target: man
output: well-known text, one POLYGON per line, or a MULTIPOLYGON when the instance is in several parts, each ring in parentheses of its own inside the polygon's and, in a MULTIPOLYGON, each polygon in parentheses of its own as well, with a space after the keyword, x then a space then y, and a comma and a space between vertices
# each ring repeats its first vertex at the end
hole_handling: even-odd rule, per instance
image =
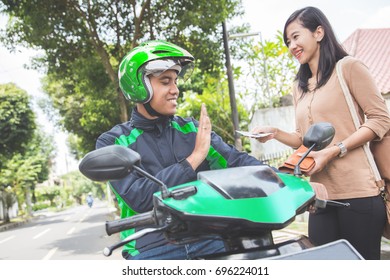
MULTIPOLYGON (((133 110, 130 121, 116 126, 99 137, 96 144, 96 149, 109 145, 123 145, 141 154, 141 167, 169 186, 173 186, 196 180, 199 171, 249 165, 261 165, 262 163, 249 155, 238 151, 232 146, 227 144, 215 133, 211 129, 211 123, 205 105, 202 105, 199 122, 192 118, 183 118, 175 115, 179 93, 177 82, 179 75, 183 77, 192 70, 194 58, 189 52, 173 44, 163 41, 149 41, 135 48, 127 54, 120 64, 119 73, 119 82, 121 90, 127 99, 137 102, 136 106, 133 110)), ((180 246, 168 243, 161 233, 152 233, 125 245, 122 253, 125 259, 191 259, 202 255, 221 252, 225 250, 223 242, 218 239, 205 240, 180 246)), ((113 190, 117 196, 122 218, 151 210, 153 206, 152 201, 152 195, 159 190, 159 186, 153 182, 133 172, 124 179, 110 183, 113 190)), ((135 232, 134 230, 128 230, 121 233, 121 239, 135 232)))
POLYGON ((91 208, 93 204, 93 200, 92 193, 90 192, 87 197, 86 200, 89 207, 91 208))

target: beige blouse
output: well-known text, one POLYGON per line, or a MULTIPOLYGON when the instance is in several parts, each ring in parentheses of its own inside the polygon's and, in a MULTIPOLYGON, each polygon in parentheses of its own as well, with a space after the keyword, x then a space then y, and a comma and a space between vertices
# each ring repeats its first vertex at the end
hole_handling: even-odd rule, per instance
MULTIPOLYGON (((301 93, 295 83, 293 91, 296 119, 296 133, 301 139, 311 125, 317 122, 330 122, 334 126, 336 133, 331 145, 342 141, 355 131, 354 125, 335 70, 326 84, 313 92, 308 92, 301 99, 301 93)), ((362 147, 349 151, 345 157, 332 160, 322 171, 311 176, 311 181, 323 183, 327 188, 330 199, 341 199, 367 197, 377 195, 379 191, 375 183, 374 176, 362 147)), ((380 139, 390 128, 390 118, 386 104, 366 66, 356 58, 349 58, 343 64, 343 74, 354 100, 355 106, 359 111, 359 115, 362 126, 370 128, 380 139)))

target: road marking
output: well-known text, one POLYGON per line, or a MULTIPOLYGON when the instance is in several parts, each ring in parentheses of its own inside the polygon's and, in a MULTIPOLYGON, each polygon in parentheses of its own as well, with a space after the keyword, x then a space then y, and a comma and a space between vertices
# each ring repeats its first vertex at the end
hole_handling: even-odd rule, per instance
POLYGON ((42 260, 48 260, 54 255, 58 248, 59 247, 54 247, 56 248, 51 249, 48 253, 42 260))
POLYGON ((51 228, 49 228, 40 233, 34 236, 33 239, 36 239, 47 233, 47 232, 51 230, 51 228))
POLYGON ((75 230, 77 228, 73 227, 67 232, 67 236, 68 235, 72 234, 75 230))
POLYGON ((88 213, 84 215, 79 221, 80 223, 84 221, 88 216, 88 213))
POLYGON ((92 209, 90 208, 88 208, 86 213, 85 214, 79 221, 79 222, 83 222, 92 212, 92 209))
POLYGON ((0 244, 10 240, 16 237, 14 236, 16 235, 13 235, 9 237, 2 240, 0 240, 0 244))

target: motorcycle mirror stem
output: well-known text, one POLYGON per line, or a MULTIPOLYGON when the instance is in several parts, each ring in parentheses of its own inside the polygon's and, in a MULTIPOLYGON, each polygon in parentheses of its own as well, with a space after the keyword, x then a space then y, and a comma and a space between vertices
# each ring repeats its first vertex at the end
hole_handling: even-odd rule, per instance
POLYGON ((167 186, 163 182, 159 180, 155 177, 145 171, 139 167, 137 166, 133 166, 133 168, 136 172, 145 177, 151 180, 159 185, 161 189, 161 197, 164 199, 170 197, 170 192, 167 186))
POLYGON ((297 176, 301 176, 302 174, 300 167, 300 165, 302 162, 307 156, 314 148, 316 145, 317 144, 313 144, 302 156, 300 160, 298 162, 294 167, 294 175, 297 176))

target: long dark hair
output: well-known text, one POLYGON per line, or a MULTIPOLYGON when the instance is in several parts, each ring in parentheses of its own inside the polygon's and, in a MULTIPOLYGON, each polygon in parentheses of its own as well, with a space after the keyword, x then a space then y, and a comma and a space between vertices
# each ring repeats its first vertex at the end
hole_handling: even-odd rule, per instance
MULTIPOLYGON (((320 25, 324 30, 324 36, 320 43, 320 55, 317 76, 317 84, 316 89, 323 87, 329 79, 338 60, 348 55, 348 54, 337 40, 331 25, 322 11, 314 7, 306 7, 294 12, 285 23, 283 35, 284 41, 287 47, 287 37, 286 30, 289 24, 297 20, 303 27, 308 29, 313 33, 320 25)), ((308 86, 308 81, 312 74, 308 64, 307 63, 301 65, 296 76, 299 88, 305 93, 309 91, 308 86)))

